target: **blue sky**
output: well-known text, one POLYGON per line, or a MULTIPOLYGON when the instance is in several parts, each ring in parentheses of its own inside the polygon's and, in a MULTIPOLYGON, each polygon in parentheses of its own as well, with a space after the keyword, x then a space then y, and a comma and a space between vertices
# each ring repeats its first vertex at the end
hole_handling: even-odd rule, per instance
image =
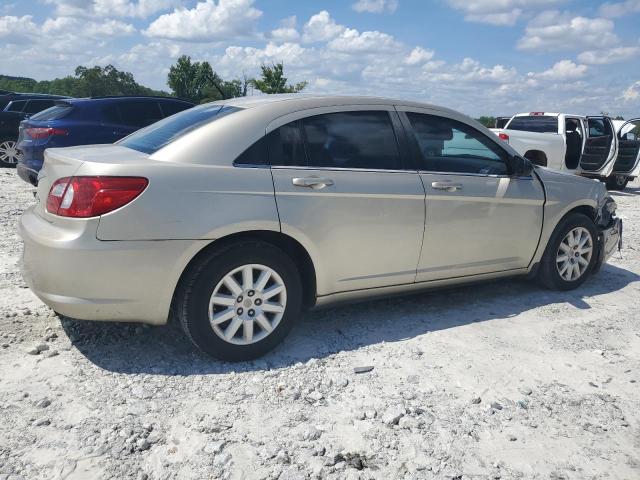
POLYGON ((208 60, 225 79, 258 73, 260 63, 283 62, 290 81, 309 80, 308 92, 371 94, 413 99, 445 105, 472 115, 506 115, 521 111, 564 111, 583 114, 606 112, 627 117, 640 115, 640 0, 613 0, 608 2, 561 0, 347 0, 341 1, 231 0, 0 0, 0 44, 5 60, 0 73, 45 79, 70 74, 77 65, 111 64, 133 73, 140 83, 165 90, 168 68, 180 54, 191 55, 194 60, 208 60))

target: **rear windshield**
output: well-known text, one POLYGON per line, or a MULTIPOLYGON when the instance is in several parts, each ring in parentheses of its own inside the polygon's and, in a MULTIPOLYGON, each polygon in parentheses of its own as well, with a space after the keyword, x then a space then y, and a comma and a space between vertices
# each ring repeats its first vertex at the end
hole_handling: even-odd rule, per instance
POLYGON ((519 116, 513 118, 507 126, 507 129, 543 133, 558 133, 558 116, 519 116))
POLYGON ((117 143, 123 146, 145 153, 150 154, 154 153, 175 140, 192 131, 212 121, 240 110, 239 108, 219 105, 203 105, 201 106, 192 108, 161 120, 130 135, 117 143))
POLYGON ((54 106, 37 113, 30 118, 36 120, 45 121, 52 120, 56 120, 62 118, 68 114, 73 108, 70 104, 66 103, 61 104, 57 104, 54 106))

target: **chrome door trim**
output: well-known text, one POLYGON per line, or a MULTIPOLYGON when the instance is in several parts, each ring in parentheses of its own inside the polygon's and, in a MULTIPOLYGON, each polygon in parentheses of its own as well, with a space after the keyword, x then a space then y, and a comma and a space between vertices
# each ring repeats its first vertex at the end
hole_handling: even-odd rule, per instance
POLYGON ((270 167, 275 170, 294 170, 333 171, 356 172, 361 173, 359 172, 386 173, 404 173, 402 174, 412 173, 414 174, 419 173, 417 171, 412 169, 408 170, 394 169, 388 169, 354 168, 332 167, 322 167, 300 166, 286 166, 279 165, 270 167))

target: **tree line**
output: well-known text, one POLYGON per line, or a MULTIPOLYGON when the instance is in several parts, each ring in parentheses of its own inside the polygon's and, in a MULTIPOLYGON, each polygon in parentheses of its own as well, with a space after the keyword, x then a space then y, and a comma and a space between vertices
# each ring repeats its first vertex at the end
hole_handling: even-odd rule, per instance
POLYGON ((170 92, 155 90, 139 84, 131 73, 116 69, 113 65, 88 67, 78 66, 72 75, 52 80, 37 81, 31 78, 0 75, 0 89, 18 92, 40 93, 78 97, 87 97, 121 95, 149 95, 174 96, 197 103, 201 103, 235 97, 246 96, 250 88, 267 94, 276 93, 293 93, 302 91, 307 85, 306 81, 290 85, 284 73, 284 63, 262 64, 260 78, 249 78, 244 74, 239 78, 225 80, 216 72, 208 62, 193 62, 189 56, 183 55, 170 68, 167 80, 170 92))

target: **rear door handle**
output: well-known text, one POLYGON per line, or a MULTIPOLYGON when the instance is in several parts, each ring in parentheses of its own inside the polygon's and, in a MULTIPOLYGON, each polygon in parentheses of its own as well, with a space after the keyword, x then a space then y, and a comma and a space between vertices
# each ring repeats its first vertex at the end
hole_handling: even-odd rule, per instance
POLYGON ((296 186, 305 187, 315 189, 321 189, 327 186, 334 185, 334 181, 330 178, 312 177, 297 177, 292 179, 292 183, 296 186))
POLYGON ((462 184, 450 182, 442 182, 436 181, 431 184, 432 188, 439 190, 443 190, 449 192, 454 192, 462 189, 462 184))

